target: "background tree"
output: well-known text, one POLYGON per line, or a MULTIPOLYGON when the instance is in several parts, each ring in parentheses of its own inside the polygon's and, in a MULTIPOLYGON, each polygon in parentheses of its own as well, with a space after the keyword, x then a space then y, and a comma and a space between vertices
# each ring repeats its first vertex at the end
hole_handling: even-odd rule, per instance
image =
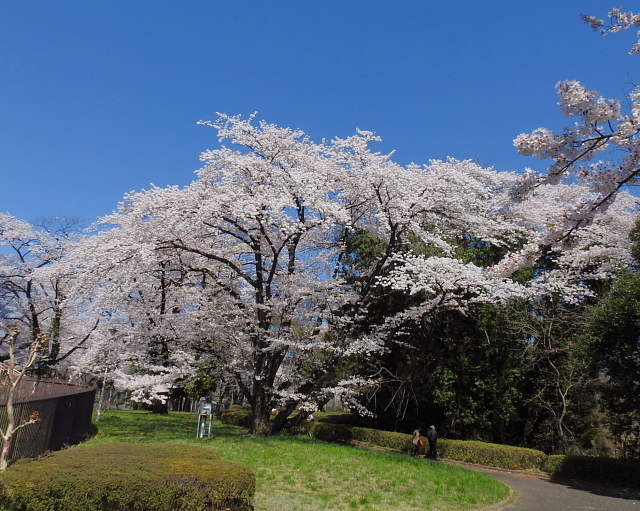
POLYGON ((596 339, 595 350, 600 370, 605 380, 601 388, 603 403, 610 428, 617 441, 620 453, 625 457, 638 457, 640 453, 640 291, 640 275, 638 265, 640 220, 632 231, 634 242, 634 266, 620 274, 600 304, 591 308, 589 312, 589 326, 596 339))
POLYGON ((511 321, 511 326, 519 331, 522 340, 525 369, 522 380, 519 384, 524 402, 521 411, 524 419, 521 433, 524 444, 555 454, 575 454, 590 446, 585 443, 585 438, 591 427, 590 420, 597 405, 597 385, 600 381, 591 339, 586 330, 585 304, 571 304, 551 296, 523 305, 511 321))
POLYGON ((65 267, 58 263, 62 261, 71 247, 81 235, 77 228, 77 220, 58 218, 43 220, 37 226, 5 214, 0 214, 0 245, 5 246, 0 256, 0 302, 2 306, 2 317, 10 323, 22 325, 21 335, 27 345, 34 343, 43 336, 48 339, 46 349, 41 350, 31 370, 42 376, 52 376, 60 370, 60 364, 86 343, 96 324, 94 319, 87 324, 86 319, 76 307, 75 296, 68 293, 72 281, 78 274, 78 268, 65 267))
MULTIPOLYGON (((442 310, 403 326, 403 342, 393 345, 376 361, 378 370, 387 377, 383 385, 371 392, 369 406, 378 414, 378 424, 391 429, 415 427, 418 423, 435 422, 451 437, 480 439, 505 443, 520 444, 524 442, 550 452, 570 452, 583 448, 584 436, 591 427, 589 419, 594 409, 595 360, 585 332, 584 307, 598 299, 604 284, 628 263, 630 244, 627 234, 633 224, 636 200, 624 193, 608 211, 538 259, 532 260, 532 267, 515 272, 511 279, 522 283, 529 294, 500 304, 498 292, 484 304, 468 302, 464 309, 442 310)), ((552 188, 542 186, 537 195, 511 208, 514 218, 520 213, 522 224, 530 227, 534 236, 574 198, 580 197, 580 187, 558 185, 552 188)), ((381 294, 377 309, 370 309, 369 320, 378 322, 424 303, 435 291, 421 288, 422 270, 418 270, 391 294, 381 294)), ((458 258, 489 270, 501 267, 510 254, 518 253, 519 246, 499 246, 467 235, 456 240, 458 258)), ((366 260, 371 243, 364 241, 353 245, 358 254, 350 257, 360 264, 366 260)), ((430 277, 430 283, 449 270, 443 268, 430 277)), ((425 250, 422 262, 439 254, 425 250)))
POLYGON ((611 429, 617 440, 621 454, 626 457, 638 457, 640 453, 640 413, 639 389, 640 361, 640 296, 638 292, 640 283, 640 274, 636 271, 630 271, 622 274, 600 306, 593 309, 591 316, 591 325, 594 333, 599 340, 598 351, 600 366, 606 379, 602 389, 602 396, 606 407, 611 429))

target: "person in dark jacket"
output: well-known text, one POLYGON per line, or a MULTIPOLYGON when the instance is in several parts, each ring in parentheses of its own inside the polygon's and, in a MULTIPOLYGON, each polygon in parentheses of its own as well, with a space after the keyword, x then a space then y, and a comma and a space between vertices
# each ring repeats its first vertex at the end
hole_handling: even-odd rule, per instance
POLYGON ((427 455, 427 459, 437 460, 437 443, 438 435, 435 426, 432 424, 426 434, 427 440, 429 445, 429 449, 427 455))

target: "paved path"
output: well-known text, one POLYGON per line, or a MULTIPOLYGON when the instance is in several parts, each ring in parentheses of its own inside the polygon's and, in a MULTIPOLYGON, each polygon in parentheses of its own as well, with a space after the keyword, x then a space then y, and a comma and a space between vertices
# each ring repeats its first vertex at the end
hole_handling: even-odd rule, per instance
POLYGON ((640 511, 640 492, 626 492, 608 487, 594 485, 578 487, 570 483, 556 483, 538 477, 473 465, 460 464, 466 468, 489 474, 508 485, 519 494, 516 500, 502 508, 496 507, 490 509, 500 509, 506 511, 640 511))

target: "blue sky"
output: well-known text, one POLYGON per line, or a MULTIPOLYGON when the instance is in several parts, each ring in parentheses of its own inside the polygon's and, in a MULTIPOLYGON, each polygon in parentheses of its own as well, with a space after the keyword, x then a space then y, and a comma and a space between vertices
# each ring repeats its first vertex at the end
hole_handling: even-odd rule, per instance
MULTIPOLYGON (((472 158, 500 170, 544 169, 544 162, 516 154, 512 141, 519 134, 543 126, 559 129, 567 122, 559 114, 554 86, 561 79, 577 79, 606 96, 622 98, 632 83, 640 83, 640 56, 627 55, 636 35, 630 31, 601 38, 578 19, 581 12, 602 17, 617 3, 599 0, 478 1, 464 0, 458 2, 355 0, 262 1, 174 0, 64 0, 0 1, 0 210, 32 222, 40 217, 73 216, 88 224, 113 211, 126 192, 155 185, 185 185, 192 181, 202 151, 219 147, 215 131, 196 122, 216 119, 216 112, 247 116, 256 111, 267 122, 304 130, 315 140, 350 135, 358 128, 376 132, 384 140, 373 148, 383 152, 396 151, 395 160, 403 164, 447 157, 472 158)), ((621 4, 624 10, 638 10, 638 6, 621 4)))

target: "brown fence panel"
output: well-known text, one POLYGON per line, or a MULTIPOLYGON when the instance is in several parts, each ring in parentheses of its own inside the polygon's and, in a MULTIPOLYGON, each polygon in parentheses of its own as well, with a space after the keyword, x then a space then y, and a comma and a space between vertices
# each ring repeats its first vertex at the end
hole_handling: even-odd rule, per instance
POLYGON ((49 442, 49 450, 58 450, 68 445, 74 445, 82 441, 88 434, 91 422, 91 417, 95 395, 95 389, 92 390, 56 398, 55 418, 53 425, 49 442))
MULTIPOLYGON (((44 453, 48 450, 49 439, 55 411, 55 402, 50 399, 46 400, 37 400, 16 404, 14 408, 18 421, 26 419, 34 412, 38 412, 43 420, 25 427, 19 430, 12 439, 10 447, 9 458, 9 462, 22 458, 37 457, 44 453)), ((6 424, 6 406, 1 406, 0 411, 3 416, 3 425, 6 424)))
MULTIPOLYGON (((53 450, 58 450, 66 446, 77 444, 89 435, 95 392, 95 388, 79 387, 72 385, 62 385, 59 381, 45 382, 39 381, 37 390, 32 386, 32 392, 21 392, 14 406, 17 424, 35 412, 39 413, 41 420, 19 430, 12 439, 9 456, 9 462, 22 458, 36 457, 53 450)), ((6 398, 2 403, 2 395, 0 391, 0 427, 5 428, 7 424, 6 398)), ((29 386, 34 382, 28 382, 29 386)))

